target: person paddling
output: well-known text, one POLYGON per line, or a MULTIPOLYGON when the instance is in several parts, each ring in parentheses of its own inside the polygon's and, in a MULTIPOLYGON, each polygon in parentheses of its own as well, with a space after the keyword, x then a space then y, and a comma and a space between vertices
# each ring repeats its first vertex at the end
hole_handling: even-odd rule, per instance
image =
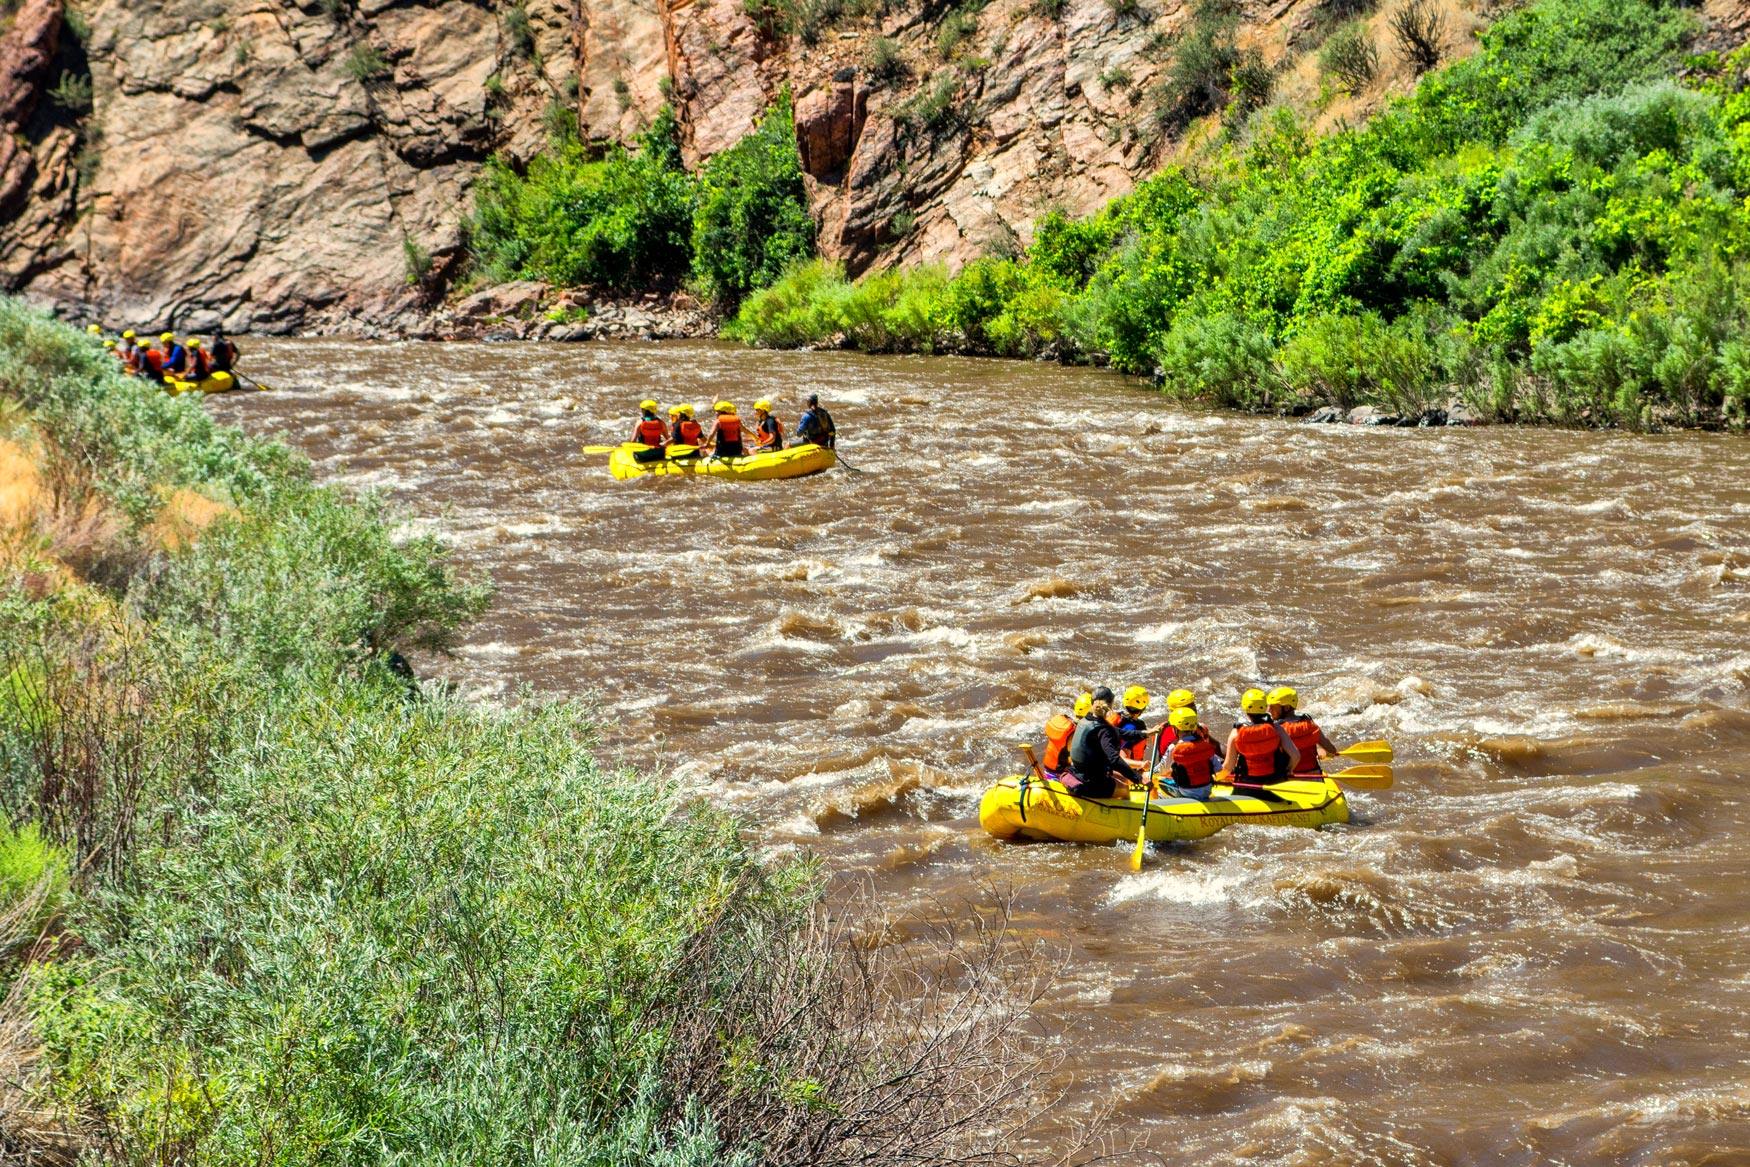
POLYGON ((1169 716, 1168 740, 1162 756, 1169 761, 1170 782, 1177 796, 1207 801, 1214 786, 1214 769, 1222 756, 1207 731, 1200 724, 1197 712, 1193 707, 1185 706, 1172 711, 1169 716))
POLYGON ((180 377, 184 375, 188 364, 188 351, 185 346, 177 343, 172 332, 164 332, 159 339, 163 346, 163 357, 161 363, 161 372, 167 376, 175 376, 180 377))
POLYGON ((1093 699, 1088 713, 1079 723, 1071 741, 1070 754, 1072 777, 1063 783, 1080 796, 1090 798, 1111 798, 1116 795, 1118 779, 1134 785, 1142 776, 1127 763, 1123 756, 1119 731, 1107 720, 1112 708, 1113 695, 1109 688, 1101 687, 1092 692, 1093 699))
POLYGON ((697 456, 697 448, 704 443, 704 431, 695 418, 695 411, 692 405, 683 403, 672 406, 669 412, 670 418, 671 441, 673 446, 694 447, 694 452, 671 456, 697 456))
POLYGON ((761 399, 755 403, 756 423, 754 433, 755 452, 766 452, 782 449, 784 444, 782 427, 778 420, 772 413, 772 404, 769 400, 761 399))
POLYGON ((718 458, 740 457, 745 454, 741 421, 733 404, 727 401, 717 401, 713 407, 715 418, 710 437, 714 456, 718 458))
POLYGON ((657 417, 658 403, 651 399, 644 399, 639 406, 641 416, 635 427, 631 442, 658 448, 666 446, 669 435, 668 427, 657 417))
POLYGON ((826 448, 833 448, 836 443, 836 430, 830 413, 818 403, 818 395, 812 393, 807 396, 807 408, 797 423, 795 440, 792 445, 814 444, 826 448))
POLYGON ((1287 685, 1271 690, 1267 698, 1267 710, 1272 720, 1285 731, 1299 751, 1299 762, 1293 773, 1295 777, 1323 777, 1318 759, 1338 756, 1338 748, 1309 715, 1296 712, 1298 697, 1297 691, 1287 685))
POLYGON ((1151 705, 1151 696, 1145 688, 1139 685, 1131 685, 1123 694, 1122 708, 1117 718, 1117 724, 1126 758, 1132 761, 1145 763, 1148 759, 1149 736, 1146 724, 1141 715, 1151 705))
POLYGON ((164 369, 164 354, 151 346, 150 341, 141 347, 137 371, 150 382, 161 385, 165 384, 164 369))
POLYGON ((203 380, 209 376, 211 371, 211 365, 198 339, 190 339, 187 343, 187 354, 188 376, 193 380, 203 380))
POLYGON ((1081 718, 1085 717, 1092 705, 1092 693, 1083 693, 1074 704, 1072 714, 1056 713, 1045 723, 1044 731, 1046 746, 1041 768, 1046 778, 1062 781, 1070 774, 1069 750, 1072 738, 1081 718))
POLYGON ((1300 763, 1299 750, 1285 730, 1268 719, 1266 693, 1256 688, 1245 691, 1241 698, 1241 711, 1246 720, 1236 723, 1226 740, 1224 769, 1219 777, 1233 786, 1236 793, 1259 794, 1263 785, 1287 779, 1300 763))
POLYGON ((239 354, 235 344, 226 337, 221 327, 214 327, 208 348, 211 372, 232 372, 237 358, 239 354))

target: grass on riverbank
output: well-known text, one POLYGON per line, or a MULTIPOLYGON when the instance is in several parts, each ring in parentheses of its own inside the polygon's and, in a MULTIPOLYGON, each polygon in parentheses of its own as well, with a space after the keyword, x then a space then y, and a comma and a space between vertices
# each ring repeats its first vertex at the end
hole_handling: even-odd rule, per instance
POLYGON ((935 993, 924 995, 819 915, 820 877, 806 862, 758 860, 729 821, 595 762, 590 712, 576 703, 477 708, 415 688, 401 652, 444 649, 486 602, 486 589, 458 577, 437 541, 408 535, 382 506, 318 486, 293 452, 210 422, 195 398, 169 398, 117 373, 111 357, 36 311, 0 298, 0 760, 0 971, 9 986, 0 1014, 5 1146, 53 1162, 586 1164, 999 1163, 1037 1061, 1016 1045, 1028 991, 1008 1002, 1003 945, 941 946, 935 993))
POLYGON ((830 264, 804 264, 744 302, 725 334, 757 344, 842 343, 871 350, 1101 357, 1127 373, 1160 372, 1166 392, 1251 410, 1371 403, 1411 415, 1458 397, 1487 417, 1586 424, 1745 422, 1750 385, 1750 50, 1731 60, 1702 62, 1683 85, 1668 79, 1695 25, 1688 11, 1652 0, 1538 0, 1495 24, 1477 55, 1433 74, 1366 126, 1313 140, 1289 110, 1260 115, 1248 140, 1231 142, 1205 169, 1167 171, 1090 220, 1045 217, 1025 258, 979 260, 951 279, 938 269, 875 273, 852 285, 830 264))

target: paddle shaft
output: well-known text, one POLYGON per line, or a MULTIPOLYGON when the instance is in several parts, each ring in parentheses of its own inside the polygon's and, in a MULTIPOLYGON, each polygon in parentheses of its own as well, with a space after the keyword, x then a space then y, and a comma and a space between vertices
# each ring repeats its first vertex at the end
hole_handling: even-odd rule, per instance
POLYGON ((1144 807, 1136 847, 1131 858, 1131 866, 1133 870, 1140 870, 1147 842, 1146 833, 1147 824, 1154 788, 1154 775, 1160 756, 1161 735, 1156 734, 1144 790, 1144 807))

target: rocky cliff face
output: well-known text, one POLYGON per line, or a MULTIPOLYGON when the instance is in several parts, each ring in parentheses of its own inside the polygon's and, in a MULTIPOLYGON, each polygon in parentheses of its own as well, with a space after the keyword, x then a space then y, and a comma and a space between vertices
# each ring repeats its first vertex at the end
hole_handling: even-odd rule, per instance
MULTIPOLYGON (((779 10, 751 0, 529 0, 514 7, 462 0, 171 0, 146 8, 120 0, 22 0, 0 38, 0 285, 55 303, 94 306, 102 318, 147 324, 273 331, 405 326, 440 297, 465 245, 458 231, 480 163, 493 153, 521 159, 541 147, 551 120, 573 114, 588 138, 627 141, 669 100, 678 109, 688 161, 695 163, 736 142, 786 86, 795 98, 798 136, 824 251, 856 271, 880 263, 965 260, 1023 245, 1045 211, 1089 212, 1130 189, 1169 148, 1147 96, 1191 17, 1188 0, 996 0, 983 7, 844 8, 830 0, 779 10)), ((1246 0, 1240 41, 1277 69, 1279 89, 1315 86, 1310 60, 1289 49, 1320 0, 1246 0)), ((1736 0, 1707 0, 1716 29, 1743 28, 1745 8, 1736 0)), ((1454 52, 1481 20, 1453 0, 1454 52)), ((1380 93, 1410 84, 1387 68, 1380 93)))

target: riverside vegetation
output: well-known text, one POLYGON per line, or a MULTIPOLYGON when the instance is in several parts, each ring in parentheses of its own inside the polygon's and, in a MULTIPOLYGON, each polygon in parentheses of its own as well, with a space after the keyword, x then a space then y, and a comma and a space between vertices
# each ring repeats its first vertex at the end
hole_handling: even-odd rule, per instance
POLYGON ((319 486, 293 451, 211 422, 198 404, 123 378, 90 339, 13 300, 0 299, 0 798, 0 957, 8 987, 0 1013, 0 1143, 40 1162, 663 1164, 1001 1162, 1041 1054, 1016 1027, 1042 983, 1033 957, 1004 948, 1000 914, 983 930, 881 956, 821 912, 821 876, 806 860, 758 860, 729 821, 595 762, 589 710, 567 702, 474 707, 414 679, 403 653, 442 653, 488 600, 486 587, 459 577, 434 538, 405 531, 379 502, 319 486))
POLYGON ((1173 167, 1086 221, 1047 215, 1024 257, 981 259, 954 276, 933 268, 876 272, 852 283, 830 262, 803 263, 741 305, 725 334, 750 343, 786 346, 836 341, 872 351, 937 351, 1107 359, 1120 370, 1158 376, 1166 392, 1252 410, 1372 404, 1412 418, 1457 399, 1484 417, 1586 424, 1745 423, 1750 392, 1750 92, 1750 48, 1729 59, 1689 59, 1686 81, 1671 80, 1694 22, 1680 7, 1643 0, 1537 0, 1489 29, 1477 55, 1436 72, 1366 125, 1314 139, 1290 110, 1262 111, 1203 168, 1173 167))
MULTIPOLYGON (((1293 110, 1259 104, 1260 83, 1203 86, 1228 106, 1219 143, 1086 220, 1047 214, 1024 255, 985 257, 954 275, 939 267, 879 270, 852 282, 836 264, 813 258, 786 103, 748 140, 691 177, 681 170, 666 120, 635 150, 593 161, 571 142, 520 175, 498 167, 484 184, 475 221, 476 251, 489 276, 617 283, 688 276, 730 314, 724 335, 763 346, 838 344, 876 352, 945 352, 1104 361, 1130 374, 1157 375, 1166 392, 1240 408, 1290 411, 1369 404, 1409 417, 1459 401, 1481 417, 1576 424, 1745 424, 1750 392, 1750 92, 1750 48, 1728 59, 1685 57, 1696 18, 1664 0, 1534 0, 1491 27, 1474 56, 1433 72, 1367 124, 1316 137, 1293 110)), ((1358 26, 1342 28, 1327 68, 1335 85, 1378 56, 1358 26)), ((1163 95, 1162 117, 1202 110, 1180 93, 1163 95)), ((1195 27, 1221 25, 1222 0, 1202 0, 1195 27)))

